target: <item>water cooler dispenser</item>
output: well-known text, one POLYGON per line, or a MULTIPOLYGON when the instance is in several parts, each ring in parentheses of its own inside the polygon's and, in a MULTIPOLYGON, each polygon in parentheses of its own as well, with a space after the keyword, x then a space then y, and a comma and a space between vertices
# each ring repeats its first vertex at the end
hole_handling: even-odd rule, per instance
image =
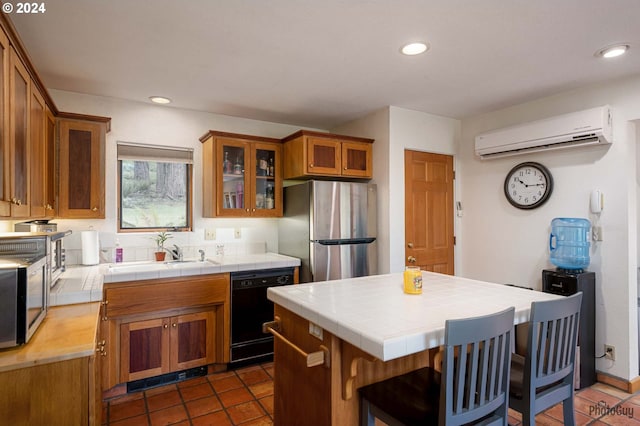
POLYGON ((542 288, 543 292, 569 296, 581 291, 583 293, 581 308, 578 341, 578 349, 576 353, 576 389, 581 389, 596 383, 595 358, 595 273, 583 270, 590 264, 589 250, 590 244, 590 223, 587 219, 573 218, 557 218, 552 221, 550 240, 550 260, 558 268, 554 270, 542 270, 542 288))

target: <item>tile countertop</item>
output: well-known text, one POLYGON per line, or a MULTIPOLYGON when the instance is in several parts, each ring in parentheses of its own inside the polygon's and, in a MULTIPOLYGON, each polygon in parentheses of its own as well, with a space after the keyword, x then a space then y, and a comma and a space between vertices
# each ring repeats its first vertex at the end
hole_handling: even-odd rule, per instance
POLYGON ((173 277, 268 269, 287 267, 295 267, 300 265, 300 259, 274 253, 261 253, 235 256, 226 256, 210 258, 208 262, 193 262, 181 264, 165 265, 161 262, 130 262, 115 264, 103 264, 92 266, 83 266, 79 265, 68 267, 52 290, 50 296, 50 305, 54 306, 98 301, 102 300, 102 291, 103 283, 164 278, 173 277))
POLYGON ((331 333, 381 360, 386 361, 439 346, 443 344, 445 319, 461 318, 489 314, 515 306, 515 324, 528 321, 531 302, 556 299, 562 296, 509 286, 423 271, 423 293, 419 295, 408 295, 403 292, 403 273, 268 288, 267 296, 273 302, 314 323, 331 333))

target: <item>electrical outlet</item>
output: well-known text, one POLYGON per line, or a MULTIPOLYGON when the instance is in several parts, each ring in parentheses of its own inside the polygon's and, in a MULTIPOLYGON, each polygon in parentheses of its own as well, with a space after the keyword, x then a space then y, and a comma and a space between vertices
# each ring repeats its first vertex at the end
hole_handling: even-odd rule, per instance
POLYGON ((205 240, 215 240, 216 238, 216 229, 214 228, 210 229, 205 229, 205 240))
POLYGON ((234 238, 236 239, 240 239, 241 237, 241 228, 237 227, 235 228, 234 229, 234 238))
POLYGON ((309 333, 313 336, 321 340, 323 339, 323 329, 319 326, 311 322, 309 322, 309 333))
POLYGON ((615 360, 615 348, 614 346, 605 344, 604 346, 605 354, 605 358, 608 359, 616 361, 615 360))

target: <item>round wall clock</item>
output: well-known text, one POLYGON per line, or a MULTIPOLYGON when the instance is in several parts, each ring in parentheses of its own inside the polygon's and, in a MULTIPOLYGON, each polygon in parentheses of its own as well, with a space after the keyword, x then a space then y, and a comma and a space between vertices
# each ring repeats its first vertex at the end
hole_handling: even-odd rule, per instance
POLYGON ((532 162, 525 162, 517 165, 510 170, 505 179, 504 184, 504 192, 507 199, 512 206, 522 209, 531 209, 539 207, 547 201, 553 190, 553 182, 552 177, 548 169, 540 163, 532 162))

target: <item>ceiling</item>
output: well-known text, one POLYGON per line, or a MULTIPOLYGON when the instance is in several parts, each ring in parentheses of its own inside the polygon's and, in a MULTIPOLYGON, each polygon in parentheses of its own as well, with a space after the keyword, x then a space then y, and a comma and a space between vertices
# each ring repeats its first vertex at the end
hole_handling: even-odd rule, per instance
POLYGON ((640 0, 214 0, 60 0, 45 2, 46 13, 10 16, 47 88, 147 102, 150 95, 162 95, 174 100, 170 106, 275 122, 328 129, 389 105, 455 118, 463 118, 602 81, 640 74, 640 0), (598 49, 617 42, 629 42, 632 47, 626 56, 606 61, 593 56, 598 49), (399 53, 400 45, 417 40, 430 42, 428 53, 410 58, 399 53))

